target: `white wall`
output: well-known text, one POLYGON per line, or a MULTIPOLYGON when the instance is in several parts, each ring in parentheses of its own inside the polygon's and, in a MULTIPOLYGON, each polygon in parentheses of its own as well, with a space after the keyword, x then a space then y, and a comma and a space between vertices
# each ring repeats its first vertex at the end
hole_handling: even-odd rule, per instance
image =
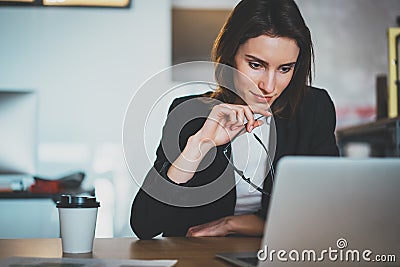
POLYGON ((112 184, 118 192, 116 199, 117 203, 114 218, 114 235, 132 234, 128 226, 129 207, 136 187, 127 173, 122 154, 122 131, 123 117, 131 96, 141 83, 151 75, 170 64, 170 2, 166 0, 133 0, 130 9, 84 8, 52 8, 0 7, 0 89, 12 89, 31 88, 39 93, 39 157, 38 174, 54 177, 73 170, 82 169, 87 172, 87 185, 91 185, 94 179, 101 178, 111 179, 112 184))
MULTIPOLYGON (((87 186, 96 183, 110 214, 103 214, 102 220, 113 224, 113 236, 132 235, 128 222, 131 202, 137 187, 127 172, 122 153, 122 129, 123 117, 131 96, 148 77, 169 66, 171 59, 170 0, 134 0, 130 9, 84 8, 58 8, 0 7, 0 89, 34 89, 38 92, 40 104, 39 117, 39 160, 38 173, 53 177, 72 170, 82 169, 87 172, 87 186)), ((377 74, 387 73, 387 52, 386 31, 387 27, 395 26, 395 17, 400 14, 400 0, 298 0, 299 6, 312 31, 316 53, 316 74, 315 85, 327 88, 334 100, 339 113, 339 125, 354 124, 366 119, 373 119, 373 115, 365 117, 356 114, 359 108, 373 111, 375 104, 375 78, 377 74)), ((166 116, 160 113, 148 139, 153 149, 157 146, 161 131, 159 124, 166 116)), ((144 174, 151 164, 151 160, 143 160, 144 164, 137 164, 138 172, 144 174)), ((224 7, 236 4, 236 0, 222 1, 224 7)), ((154 152, 150 151, 149 157, 154 157, 154 152)), ((148 115, 138 113, 139 117, 148 115)))

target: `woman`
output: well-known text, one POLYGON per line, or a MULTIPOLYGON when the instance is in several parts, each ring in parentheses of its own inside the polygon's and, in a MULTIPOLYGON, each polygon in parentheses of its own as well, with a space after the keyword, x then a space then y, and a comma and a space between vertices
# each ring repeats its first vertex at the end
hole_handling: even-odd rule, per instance
MULTIPOLYGON (((151 238, 161 233, 166 236, 208 236, 245 235, 255 236, 262 235, 273 181, 273 169, 279 159, 286 155, 338 155, 334 133, 336 121, 333 103, 325 90, 311 87, 312 76, 313 50, 310 32, 305 23, 294 0, 243 0, 234 9, 217 37, 213 51, 213 60, 218 63, 215 70, 216 79, 221 82, 232 77, 233 91, 222 85, 214 92, 198 96, 190 96, 176 99, 171 105, 154 166, 149 172, 132 205, 131 218, 131 227, 139 238, 151 238), (270 156, 267 150, 267 157, 257 166, 250 162, 256 168, 266 172, 261 187, 254 186, 258 191, 246 190, 242 183, 240 171, 233 167, 230 159, 240 159, 241 150, 230 145, 232 140, 246 132, 250 133, 271 125, 269 118, 273 114, 277 140, 274 160, 269 167, 270 156), (207 203, 192 203, 191 193, 185 193, 184 189, 201 188, 219 180, 221 176, 223 183, 232 187, 217 199, 212 199, 207 203), (202 108, 203 101, 196 100, 204 97, 221 102, 213 104, 211 110, 202 108), (232 66, 238 72, 229 77, 223 66, 232 66), (170 184, 179 189, 168 190, 162 184, 170 184), (187 112, 173 112, 181 106, 187 112), (170 144, 176 142, 179 149, 170 148, 170 144), (172 200, 179 200, 181 205, 174 205, 172 200), (193 121, 187 116, 197 116, 193 121), (258 118, 263 115, 264 120, 258 118)), ((272 139, 264 138, 261 142, 267 142, 272 139)))

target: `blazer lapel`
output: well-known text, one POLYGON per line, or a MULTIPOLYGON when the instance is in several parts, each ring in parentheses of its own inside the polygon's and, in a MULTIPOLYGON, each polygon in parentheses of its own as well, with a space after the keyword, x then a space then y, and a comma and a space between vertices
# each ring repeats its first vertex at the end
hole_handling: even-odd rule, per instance
POLYGON ((288 148, 290 148, 289 132, 290 124, 288 119, 277 117, 275 117, 274 120, 271 120, 271 130, 269 146, 271 152, 274 157, 273 158, 274 165, 276 168, 276 164, 279 159, 288 152, 288 148), (275 143, 275 147, 274 149, 274 145, 275 143))

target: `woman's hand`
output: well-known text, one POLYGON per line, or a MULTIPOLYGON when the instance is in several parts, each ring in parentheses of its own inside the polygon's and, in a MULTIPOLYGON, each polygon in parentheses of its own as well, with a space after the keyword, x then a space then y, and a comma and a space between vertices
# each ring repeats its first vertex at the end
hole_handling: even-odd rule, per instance
POLYGON ((187 237, 191 237, 212 236, 225 236, 231 233, 229 221, 230 221, 232 216, 228 216, 230 217, 225 217, 215 221, 200 225, 189 228, 186 235, 187 237))
POLYGON ((192 227, 188 229, 186 236, 189 237, 215 236, 226 236, 230 234, 239 234, 253 236, 260 236, 263 234, 264 226, 265 221, 253 214, 247 214, 245 215, 229 216, 204 224, 192 227))
MULTIPOLYGON (((263 124, 261 121, 255 121, 253 113, 249 106, 244 105, 224 104, 221 104, 214 106, 202 128, 195 134, 197 140, 200 140, 201 143, 212 143, 213 146, 219 146, 227 143, 246 126, 246 132, 251 132, 255 128, 263 124), (247 124, 245 126, 245 119, 247 120, 247 124)), ((272 116, 269 112, 265 110, 264 116, 272 116)))
MULTIPOLYGON (((190 137, 184 149, 168 170, 167 175, 171 180, 179 184, 188 182, 193 176, 204 157, 213 147, 223 145, 227 143, 245 127, 248 132, 250 132, 255 128, 262 125, 262 121, 254 121, 254 115, 250 108, 245 105, 221 104, 214 106, 202 128, 195 134, 190 137), (246 118, 248 124, 244 124, 246 118)), ((266 111, 262 115, 267 116, 271 116, 270 112, 266 111)))

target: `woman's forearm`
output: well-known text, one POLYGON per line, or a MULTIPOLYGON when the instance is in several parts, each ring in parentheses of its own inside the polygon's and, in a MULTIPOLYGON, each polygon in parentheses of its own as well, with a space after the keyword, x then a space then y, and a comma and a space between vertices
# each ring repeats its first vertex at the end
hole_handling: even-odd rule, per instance
POLYGON ((252 236, 262 236, 263 234, 265 221, 259 217, 253 214, 248 214, 242 215, 229 216, 210 222, 204 224, 191 227, 188 230, 186 236, 191 237, 214 236, 225 236, 234 234, 252 236))
POLYGON ((245 214, 247 215, 242 215, 230 216, 227 222, 230 235, 231 234, 238 234, 252 236, 259 236, 263 235, 265 221, 256 215, 252 214, 245 214))
POLYGON ((187 143, 184 149, 168 170, 167 175, 171 180, 178 184, 185 183, 190 180, 193 176, 204 157, 208 152, 214 145, 213 143, 206 140, 203 140, 194 135, 189 138, 187 143))

